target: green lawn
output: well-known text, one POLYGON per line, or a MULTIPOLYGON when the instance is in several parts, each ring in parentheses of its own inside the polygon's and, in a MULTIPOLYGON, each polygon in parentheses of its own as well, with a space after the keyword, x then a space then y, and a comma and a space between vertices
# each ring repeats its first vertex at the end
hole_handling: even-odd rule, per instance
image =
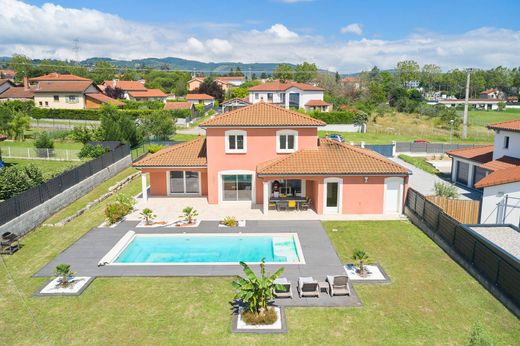
MULTIPOLYGON (((10 141, 12 140, 0 142, 0 148, 10 147, 21 148, 34 148, 34 140, 30 139, 26 139, 25 141, 10 141)), ((54 140, 54 149, 60 149, 79 150, 83 147, 83 143, 68 141, 54 140)))
MULTIPOLYGON (((3 257, 6 266, 0 265, 0 326, 3 344, 200 344, 209 342, 213 345, 308 344, 352 344, 356 345, 377 344, 464 344, 472 325, 479 320, 501 344, 515 344, 520 337, 520 322, 419 230, 406 221, 362 222, 325 222, 325 227, 342 261, 348 261, 354 248, 363 248, 383 266, 392 279, 392 283, 385 285, 355 285, 364 306, 355 308, 287 308, 289 333, 285 335, 235 335, 230 333, 230 300, 234 292, 230 285, 232 278, 221 277, 207 278, 186 277, 182 278, 98 278, 80 297, 59 297, 39 298, 31 296, 47 279, 31 277, 34 273, 91 229, 103 222, 103 207, 115 197, 111 197, 62 228, 40 227, 23 239, 24 248, 15 255, 3 257)), ((85 197, 65 209, 54 219, 59 219, 105 192, 110 183, 99 186, 85 197)), ((133 195, 140 191, 140 180, 134 180, 121 191, 133 195)), ((132 173, 130 168, 119 176, 132 173)))
POLYGON ((170 140, 175 141, 181 142, 188 141, 195 139, 200 136, 197 135, 177 133, 170 137, 170 140))
POLYGON ((61 173, 69 170, 83 163, 82 161, 57 161, 49 160, 15 159, 7 158, 3 160, 7 166, 15 166, 20 167, 31 164, 35 165, 42 170, 45 179, 47 180, 61 173))
POLYGON ((472 111, 468 112, 469 124, 473 126, 480 126, 484 127, 489 124, 507 121, 520 119, 520 109, 509 109, 511 110, 497 111, 472 111))
POLYGON ((441 172, 436 168, 434 166, 427 162, 427 158, 423 157, 417 157, 401 154, 397 156, 404 161, 413 165, 431 174, 437 175, 441 175, 441 172))

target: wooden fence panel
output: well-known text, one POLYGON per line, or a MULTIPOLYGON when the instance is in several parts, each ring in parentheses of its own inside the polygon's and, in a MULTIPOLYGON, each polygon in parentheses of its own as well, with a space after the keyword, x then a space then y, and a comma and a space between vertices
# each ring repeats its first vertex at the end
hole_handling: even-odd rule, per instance
POLYGON ((465 224, 477 224, 479 216, 480 201, 466 200, 449 199, 444 197, 434 196, 426 196, 426 199, 438 206, 446 213, 458 221, 465 224))

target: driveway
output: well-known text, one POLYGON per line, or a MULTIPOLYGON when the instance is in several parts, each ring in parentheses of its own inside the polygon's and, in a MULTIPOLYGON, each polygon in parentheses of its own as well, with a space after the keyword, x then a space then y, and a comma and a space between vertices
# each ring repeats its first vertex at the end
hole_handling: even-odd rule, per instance
MULTIPOLYGON (((434 184, 437 182, 446 182, 450 183, 450 181, 441 178, 435 175, 426 172, 398 158, 390 158, 395 162, 403 166, 412 171, 412 175, 409 178, 409 187, 411 187, 422 194, 426 195, 430 195, 434 193, 434 184)), ((477 191, 461 187, 457 185, 457 188, 460 195, 460 199, 464 199, 479 200, 481 196, 481 193, 477 191)))

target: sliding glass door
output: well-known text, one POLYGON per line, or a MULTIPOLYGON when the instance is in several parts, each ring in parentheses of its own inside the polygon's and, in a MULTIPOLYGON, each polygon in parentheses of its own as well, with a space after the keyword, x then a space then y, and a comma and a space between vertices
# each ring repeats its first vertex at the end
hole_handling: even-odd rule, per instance
POLYGON ((252 175, 222 175, 222 191, 223 201, 252 201, 252 175))
POLYGON ((191 171, 170 171, 170 194, 200 194, 199 172, 191 171))

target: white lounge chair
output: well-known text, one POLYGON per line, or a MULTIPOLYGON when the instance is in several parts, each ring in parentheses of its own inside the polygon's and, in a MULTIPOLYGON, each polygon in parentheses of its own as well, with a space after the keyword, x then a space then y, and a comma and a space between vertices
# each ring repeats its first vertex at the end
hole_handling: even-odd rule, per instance
POLYGON ((350 297, 350 289, 348 284, 348 280, 349 280, 347 275, 341 275, 329 276, 328 274, 327 279, 328 284, 329 282, 329 291, 331 296, 338 295, 349 295, 350 297))
POLYGON ((311 277, 300 277, 298 280, 298 288, 299 296, 302 297, 319 297, 319 287, 318 282, 311 277))
POLYGON ((275 289, 273 293, 274 293, 275 297, 280 298, 293 298, 292 291, 292 287, 291 283, 286 279, 288 278, 279 278, 273 281, 275 282, 273 283, 281 285, 285 288, 282 290, 275 289))

